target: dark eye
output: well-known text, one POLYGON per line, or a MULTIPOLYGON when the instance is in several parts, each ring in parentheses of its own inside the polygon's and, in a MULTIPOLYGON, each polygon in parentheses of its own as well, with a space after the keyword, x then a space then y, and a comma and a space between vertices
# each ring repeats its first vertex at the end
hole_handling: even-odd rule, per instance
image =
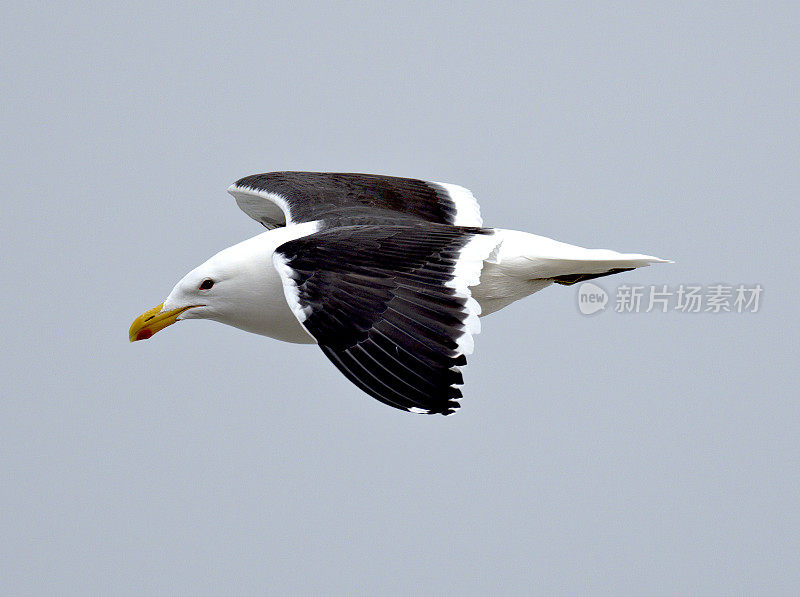
POLYGON ((210 279, 206 279, 204 280, 203 280, 199 287, 200 290, 207 290, 212 288, 214 284, 214 281, 210 279))

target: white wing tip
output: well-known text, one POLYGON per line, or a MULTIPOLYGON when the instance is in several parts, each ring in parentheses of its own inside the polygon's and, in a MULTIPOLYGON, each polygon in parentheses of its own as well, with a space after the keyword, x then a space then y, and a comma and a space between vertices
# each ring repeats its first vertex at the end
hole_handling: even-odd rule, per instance
POLYGON ((450 183, 434 181, 433 184, 443 188, 446 191, 456 208, 456 214, 453 224, 457 226, 466 226, 481 227, 483 224, 479 203, 470 190, 462 186, 450 183))

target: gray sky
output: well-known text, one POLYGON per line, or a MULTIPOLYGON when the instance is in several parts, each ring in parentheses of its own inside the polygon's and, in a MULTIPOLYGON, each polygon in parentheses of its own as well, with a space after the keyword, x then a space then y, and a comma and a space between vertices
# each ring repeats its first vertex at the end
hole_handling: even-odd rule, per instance
POLYGON ((593 3, 548 6, 489 3, 433 8, 426 3, 378 4, 337 3, 133 5, 5 2, 0 10, 2 59, 3 309, 0 427, 0 594, 347 593, 667 594, 745 592, 786 595, 800 590, 800 405, 797 370, 797 230, 800 213, 797 5, 757 2, 667 8, 660 1, 602 8, 593 3), (388 408, 358 391, 312 346, 291 346, 209 322, 185 322, 133 346, 126 339, 132 318, 161 301, 182 275, 218 250, 260 232, 224 191, 244 174, 283 169, 375 172, 454 182, 474 190, 487 224, 515 228, 582 245, 658 255, 678 262, 598 281, 612 294, 619 284, 761 284, 764 289, 759 313, 600 313, 589 318, 578 313, 576 288, 552 287, 487 318, 469 366, 461 412, 451 418, 414 416, 388 408))

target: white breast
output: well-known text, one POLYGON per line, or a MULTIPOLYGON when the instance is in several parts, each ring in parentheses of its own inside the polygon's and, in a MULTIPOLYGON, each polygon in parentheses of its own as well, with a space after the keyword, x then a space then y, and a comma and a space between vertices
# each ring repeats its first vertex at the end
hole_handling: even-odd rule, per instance
POLYGON ((274 338, 282 341, 294 343, 316 343, 314 339, 301 325, 287 304, 282 279, 274 267, 273 258, 274 250, 283 243, 315 232, 318 228, 317 223, 311 222, 276 229, 268 231, 229 248, 219 254, 224 260, 243 264, 238 276, 241 282, 237 297, 236 309, 228 311, 222 316, 211 318, 249 332, 274 338))

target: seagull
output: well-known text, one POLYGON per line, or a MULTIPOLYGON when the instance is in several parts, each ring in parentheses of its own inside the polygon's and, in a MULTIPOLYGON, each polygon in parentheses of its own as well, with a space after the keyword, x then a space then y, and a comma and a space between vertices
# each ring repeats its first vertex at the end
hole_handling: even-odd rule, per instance
POLYGON ((473 348, 473 338, 480 330, 479 319, 552 284, 567 285, 668 261, 647 255, 583 248, 521 231, 484 227, 477 201, 468 189, 452 184, 372 174, 285 171, 251 175, 237 181, 228 190, 242 210, 268 230, 221 251, 182 277, 162 303, 136 318, 129 329, 129 341, 144 340, 175 322, 187 319, 207 319, 286 342, 316 344, 341 373, 365 393, 390 406, 413 413, 449 415, 458 409, 463 381, 461 370, 473 348))

